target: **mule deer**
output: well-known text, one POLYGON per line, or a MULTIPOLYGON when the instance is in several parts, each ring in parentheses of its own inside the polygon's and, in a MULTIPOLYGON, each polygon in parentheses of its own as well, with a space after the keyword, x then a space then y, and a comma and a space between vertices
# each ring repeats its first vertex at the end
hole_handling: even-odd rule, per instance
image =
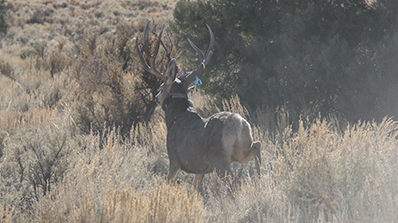
POLYGON ((167 150, 170 163, 169 168, 168 181, 173 180, 175 176, 180 169, 188 173, 194 173, 195 176, 193 184, 196 189, 201 185, 204 175, 215 170, 219 176, 223 177, 227 174, 231 174, 230 164, 235 161, 244 164, 255 158, 255 167, 258 174, 260 174, 260 167, 261 161, 260 150, 261 142, 253 142, 250 124, 238 114, 227 112, 222 112, 214 114, 208 118, 203 118, 194 110, 192 102, 188 98, 188 92, 196 80, 201 78, 213 52, 214 39, 214 35, 210 27, 206 25, 210 34, 210 41, 208 49, 205 54, 188 39, 189 43, 199 55, 200 64, 196 69, 190 72, 185 72, 177 77, 178 69, 175 59, 171 59, 165 72, 162 73, 157 70, 156 57, 158 53, 164 26, 162 29, 154 45, 152 53, 148 46, 149 42, 148 38, 149 34, 149 21, 144 32, 143 42, 139 42, 138 37, 136 40, 136 49, 142 64, 145 70, 163 81, 156 99, 165 112, 165 119, 167 127, 167 150))

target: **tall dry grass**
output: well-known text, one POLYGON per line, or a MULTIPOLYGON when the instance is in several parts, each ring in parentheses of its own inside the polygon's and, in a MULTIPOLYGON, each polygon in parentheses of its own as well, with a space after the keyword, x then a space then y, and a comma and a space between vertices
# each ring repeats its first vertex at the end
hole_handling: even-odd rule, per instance
POLYGON ((78 157, 71 163, 70 170, 66 174, 64 180, 53 193, 36 204, 38 212, 36 216, 40 222, 168 222, 183 222, 187 221, 198 222, 204 218, 204 210, 202 198, 195 193, 189 192, 184 185, 174 186, 165 184, 164 179, 152 173, 151 161, 148 157, 149 149, 128 141, 122 141, 116 129, 110 131, 102 144, 100 136, 90 135, 83 142, 81 149, 77 150, 74 156, 78 157))
MULTIPOLYGON (((12 137, 7 137, 0 167, 3 182, 1 202, 4 221, 75 222, 179 222, 183 221, 260 222, 392 222, 398 217, 395 211, 397 207, 397 123, 389 118, 380 123, 359 123, 342 127, 336 126, 334 121, 319 119, 313 122, 301 121, 297 132, 289 126, 283 128, 277 133, 268 136, 263 126, 255 125, 253 129, 256 138, 261 140, 264 146, 262 151, 264 159, 261 168, 262 176, 260 181, 255 181, 252 163, 246 166, 238 164, 234 167, 239 184, 233 192, 225 190, 215 174, 208 175, 205 179, 205 192, 200 196, 190 188, 192 176, 181 172, 176 180, 183 183, 178 186, 164 184, 168 165, 165 144, 166 127, 162 121, 162 112, 158 108, 155 118, 147 125, 139 125, 131 131, 128 137, 121 137, 117 128, 104 130, 104 135, 94 134, 82 135, 75 132, 73 123, 67 113, 58 113, 50 122, 47 118, 39 129, 22 131, 22 135, 16 134, 12 137), (54 150, 65 141, 64 153, 50 172, 49 184, 39 184, 35 193, 32 179, 27 176, 34 174, 35 164, 40 166, 40 158, 28 154, 29 150, 17 150, 32 144, 43 153, 43 160, 54 160, 54 150), (21 178, 21 163, 27 173, 21 178), (57 175, 63 176, 54 180, 57 175)), ((223 104, 236 112, 246 112, 238 98, 234 97, 227 101, 223 104)), ((207 98, 198 93, 192 97, 200 105, 207 98)), ((216 105, 208 110, 220 110, 216 105)), ((264 120, 258 123, 270 123, 264 120)))
POLYGON ((211 197, 208 201, 208 216, 210 221, 241 222, 394 222, 398 216, 394 210, 397 206, 397 160, 398 156, 396 136, 397 123, 387 118, 381 123, 360 123, 348 126, 342 131, 325 120, 318 120, 305 127, 302 121, 299 132, 292 132, 291 128, 284 129, 284 134, 278 137, 284 141, 274 140, 261 141, 266 145, 263 152, 267 160, 262 166, 262 180, 256 183, 248 178, 243 178, 243 183, 238 191, 234 192, 232 200, 228 196, 220 197, 211 197))

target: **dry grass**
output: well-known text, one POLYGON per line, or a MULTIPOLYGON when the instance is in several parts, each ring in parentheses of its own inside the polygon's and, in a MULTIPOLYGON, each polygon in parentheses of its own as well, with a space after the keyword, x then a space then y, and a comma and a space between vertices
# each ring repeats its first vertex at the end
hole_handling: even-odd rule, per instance
POLYGON ((139 95, 132 90, 141 83, 133 71, 123 72, 121 68, 120 52, 130 52, 133 45, 127 37, 141 32, 148 18, 155 18, 159 24, 169 20, 176 1, 35 1, 10 1, 9 22, 12 27, 2 43, 0 54, 0 94, 0 222, 395 222, 398 217, 398 167, 397 122, 387 119, 380 123, 360 123, 344 126, 334 119, 302 120, 295 131, 288 123, 288 114, 281 108, 277 111, 262 109, 250 112, 245 109, 238 97, 223 101, 212 98, 199 90, 190 95, 199 113, 206 117, 217 111, 226 110, 239 113, 252 122, 254 139, 262 141, 262 153, 261 180, 255 181, 253 163, 234 166, 236 189, 231 191, 213 174, 206 175, 204 192, 199 196, 191 187, 193 176, 182 172, 178 174, 176 186, 165 183, 168 167, 166 147, 166 128, 161 109, 157 108, 150 124, 125 124, 130 111, 139 111, 143 105, 129 103, 139 95), (103 121, 114 121, 115 126, 107 124, 103 121))
POLYGON ((121 141, 115 130, 111 130, 101 148, 101 137, 91 135, 84 142, 83 148, 73 155, 80 157, 71 164, 70 170, 66 175, 64 180, 51 195, 44 198, 37 204, 38 212, 37 219, 42 222, 66 221, 79 222, 180 222, 188 221, 199 222, 204 218, 204 210, 202 198, 196 194, 188 192, 185 186, 174 186, 165 184, 164 180, 151 173, 150 165, 146 148, 121 141))
MULTIPOLYGON (((132 130, 129 137, 122 139, 116 129, 104 131, 106 136, 91 134, 87 136, 82 135, 66 136, 69 141, 65 148, 65 153, 51 173, 55 175, 63 174, 63 178, 56 181, 49 181, 53 186, 46 195, 37 195, 32 189, 32 181, 24 177, 21 185, 11 190, 3 188, 2 202, 4 214, 9 218, 20 221, 61 222, 143 222, 175 221, 269 222, 391 222, 398 217, 394 211, 397 206, 397 161, 398 155, 396 137, 397 123, 388 119, 381 123, 361 123, 347 127, 343 132, 325 120, 319 120, 306 126, 302 122, 299 131, 295 132, 289 127, 285 128, 282 134, 275 137, 262 136, 264 162, 261 168, 262 178, 257 183, 252 176, 253 166, 235 166, 240 183, 237 190, 231 193, 215 187, 223 187, 214 174, 206 177, 204 197, 198 195, 189 187, 192 177, 182 173, 178 175, 178 181, 184 182, 181 186, 166 185, 164 181, 167 170, 167 157, 165 153, 165 124, 159 121, 162 117, 158 114, 148 126, 141 125, 132 130), (20 196, 25 199, 23 203, 14 199, 20 196), (17 211, 22 207, 26 208, 23 212, 17 211), (64 173, 56 172, 63 169, 64 173), (67 166, 60 165, 66 162, 67 166)), ((58 133, 49 127, 42 127, 40 132, 29 130, 16 138, 8 137, 1 167, 4 185, 18 182, 21 176, 18 154, 25 166, 24 161, 40 163, 39 159, 15 153, 17 146, 36 138, 42 141, 32 143, 44 151, 58 146, 46 147, 50 142, 63 142, 58 133)), ((73 131, 73 126, 67 116, 61 129, 69 133, 73 131)), ((45 189, 45 185, 38 187, 41 194, 45 189)), ((263 127, 257 126, 259 133, 263 127)))
MULTIPOLYGON (((59 210, 59 203, 55 203, 48 198, 43 203, 43 209, 38 220, 44 222, 63 222, 67 221, 80 222, 203 222, 205 218, 205 212, 202 198, 197 194, 188 192, 183 186, 172 186, 165 183, 161 183, 152 187, 147 190, 136 190, 129 188, 122 188, 114 187, 105 188, 101 191, 101 195, 95 199, 89 198, 85 199, 77 198, 79 201, 74 200, 65 210, 59 210)), ((76 197, 70 198, 70 194, 65 194, 70 199, 76 199, 76 197)))

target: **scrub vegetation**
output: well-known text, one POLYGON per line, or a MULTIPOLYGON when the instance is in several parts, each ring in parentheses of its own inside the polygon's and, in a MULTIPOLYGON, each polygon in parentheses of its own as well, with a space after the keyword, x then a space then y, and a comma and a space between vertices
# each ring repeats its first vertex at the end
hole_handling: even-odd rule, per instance
MULTIPOLYGON (((190 96, 198 113, 205 117, 215 112, 224 111, 237 112, 252 124, 254 139, 262 143, 261 179, 256 178, 254 161, 247 165, 233 164, 235 190, 227 188, 214 172, 204 178, 202 194, 192 188, 193 175, 180 172, 174 185, 166 183, 168 167, 164 113, 160 107, 155 108, 151 120, 145 118, 157 91, 158 80, 149 78, 143 70, 135 51, 135 36, 141 36, 149 19, 159 27, 166 24, 163 58, 176 57, 181 69, 197 63, 188 56, 193 53, 185 44, 187 35, 197 42, 193 32, 179 33, 174 9, 190 2, 173 0, 143 1, 88 0, 84 1, 64 0, 50 1, 39 0, 29 1, 17 0, 0 3, 0 13, 5 5, 4 16, 7 25, 3 24, 0 15, 0 27, 5 27, 1 34, 0 63, 0 222, 394 222, 398 217, 398 122, 388 117, 365 121, 347 119, 337 113, 327 114, 314 103, 311 112, 297 112, 286 105, 254 107, 247 99, 247 91, 242 94, 231 85, 229 95, 208 91, 209 85, 215 89, 222 84, 214 75, 216 62, 212 61, 203 78, 203 84, 191 92, 190 96)), ((390 62, 378 63, 378 70, 387 69, 390 76, 393 65, 393 48, 389 47, 382 58, 374 54, 377 62, 388 57, 390 62)), ((219 61, 223 36, 218 25, 209 23, 216 37, 214 60, 219 61)), ((297 58, 290 60, 292 67, 287 67, 283 74, 293 73, 297 58)), ((326 58, 339 49, 331 48, 321 54, 326 58)), ((375 44, 375 53, 387 46, 375 44)), ((397 33, 390 35, 389 43, 394 43, 397 33)), ((196 33, 206 33, 199 24, 196 33)), ((202 4, 222 1, 203 1, 202 4)), ((304 64, 297 71, 304 72, 304 64)), ((390 86, 384 94, 394 90, 390 86)), ((287 43, 284 53, 289 54, 287 43)), ((157 38, 155 31, 150 38, 157 38)), ((316 48, 307 48, 308 52, 316 48)))

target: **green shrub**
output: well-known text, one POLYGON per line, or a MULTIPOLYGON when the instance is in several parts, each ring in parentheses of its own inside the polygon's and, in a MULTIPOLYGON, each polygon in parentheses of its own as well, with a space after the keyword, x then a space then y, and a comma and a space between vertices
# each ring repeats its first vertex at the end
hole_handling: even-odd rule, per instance
MULTIPOLYGON (((319 112, 324 115, 339 113, 349 120, 381 118, 387 115, 396 115, 396 111, 393 113, 380 106, 386 100, 387 90, 397 85, 396 69, 387 64, 387 59, 398 58, 396 41, 390 39, 396 32, 398 2, 381 0, 370 3, 364 0, 345 0, 337 1, 327 0, 317 1, 307 0, 298 2, 269 0, 263 1, 224 0, 206 1, 188 1, 182 0, 177 3, 174 13, 173 31, 183 39, 190 38, 203 49, 207 48, 208 39, 205 24, 209 24, 216 36, 215 50, 203 86, 207 91, 226 98, 236 93, 249 108, 266 107, 274 108, 283 107, 288 109, 291 119, 297 121, 301 115, 317 118, 319 112), (385 57, 387 50, 389 58, 385 57)), ((192 60, 197 57, 192 50, 185 54, 192 60)), ((186 40, 181 41, 184 48, 190 48, 186 40)), ((397 105, 397 101, 389 100, 397 105)))
POLYGON ((2 33, 6 34, 9 27, 9 25, 7 24, 5 16, 6 16, 6 11, 7 9, 6 2, 7 1, 4 0, 0 1, 0 33, 2 33))

